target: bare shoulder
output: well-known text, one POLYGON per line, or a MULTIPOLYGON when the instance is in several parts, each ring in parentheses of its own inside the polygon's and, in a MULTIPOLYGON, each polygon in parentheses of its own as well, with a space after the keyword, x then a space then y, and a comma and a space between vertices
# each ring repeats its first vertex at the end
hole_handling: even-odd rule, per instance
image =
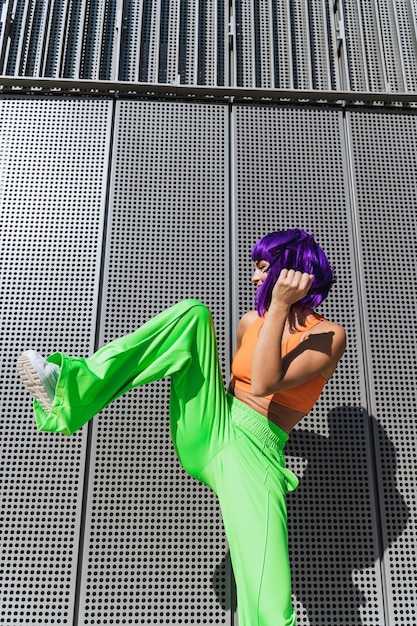
POLYGON ((242 329, 244 333, 250 325, 255 322, 255 321, 259 316, 258 317, 258 313, 255 309, 250 311, 246 312, 241 318, 238 325, 238 330, 242 329))
POLYGON ((311 329, 309 335, 321 335, 325 341, 325 336, 331 335, 331 351, 333 359, 334 360, 338 361, 345 351, 346 347, 346 333, 344 328, 338 324, 324 318, 322 321, 311 329))
POLYGON ((329 320, 325 318, 323 318, 317 326, 313 327, 312 331, 313 331, 317 328, 319 328, 321 333, 324 330, 331 330, 336 333, 339 334, 345 334, 345 331, 343 327, 336 323, 329 320))
POLYGON ((259 316, 256 310, 251 310, 244 314, 240 320, 238 325, 237 332, 237 344, 239 348, 243 336, 246 331, 256 320, 259 316))
POLYGON ((329 320, 325 319, 323 319, 319 326, 321 328, 320 332, 327 331, 331 332, 330 331, 334 333, 335 337, 341 338, 342 337, 346 338, 346 333, 344 328, 338 324, 329 320))

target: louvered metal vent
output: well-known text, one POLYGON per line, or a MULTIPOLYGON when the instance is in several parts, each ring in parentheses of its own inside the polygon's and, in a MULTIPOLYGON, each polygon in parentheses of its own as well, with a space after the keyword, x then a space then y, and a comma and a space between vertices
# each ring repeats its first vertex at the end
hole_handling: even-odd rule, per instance
POLYGON ((376 92, 412 92, 417 90, 416 0, 320 0, 209 0, 112 0, 2 0, 0 51, 0 73, 11 76, 114 80, 166 84, 255 87, 263 88, 371 91, 376 92))

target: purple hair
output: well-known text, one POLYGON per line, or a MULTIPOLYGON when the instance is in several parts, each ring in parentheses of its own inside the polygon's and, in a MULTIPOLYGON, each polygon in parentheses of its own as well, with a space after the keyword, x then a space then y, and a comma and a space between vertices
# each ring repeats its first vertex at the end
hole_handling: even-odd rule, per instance
POLYGON ((295 228, 283 231, 269 233, 256 242, 252 250, 252 261, 257 262, 264 260, 270 264, 267 278, 257 291, 255 297, 255 305, 259 315, 263 316, 269 308, 273 289, 282 269, 293 269, 297 271, 306 272, 314 275, 312 285, 307 295, 290 308, 314 309, 324 301, 336 279, 334 272, 326 255, 314 239, 314 236, 300 229, 295 228))

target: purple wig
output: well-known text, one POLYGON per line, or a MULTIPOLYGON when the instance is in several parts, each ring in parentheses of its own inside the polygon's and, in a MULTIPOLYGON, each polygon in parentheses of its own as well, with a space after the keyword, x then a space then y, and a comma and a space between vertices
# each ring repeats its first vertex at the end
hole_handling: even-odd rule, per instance
POLYGON ((270 264, 267 278, 257 290, 255 297, 255 304, 259 315, 263 316, 269 308, 273 289, 282 269, 292 269, 313 274, 314 278, 310 289, 306 296, 290 308, 314 309, 324 301, 328 294, 332 285, 336 280, 334 272, 324 252, 316 242, 313 236, 302 230, 296 228, 283 231, 272 232, 261 238, 254 246, 252 250, 252 261, 257 262, 264 260, 270 264))

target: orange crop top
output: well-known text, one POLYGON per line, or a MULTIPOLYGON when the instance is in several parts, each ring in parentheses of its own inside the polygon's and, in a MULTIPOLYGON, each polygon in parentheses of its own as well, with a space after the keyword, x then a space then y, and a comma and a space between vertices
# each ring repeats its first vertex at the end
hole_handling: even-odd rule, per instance
MULTIPOLYGON (((258 317, 245 332, 242 338, 241 344, 234 357, 232 364, 232 371, 233 377, 231 382, 236 388, 251 394, 251 368, 253 355, 260 330, 264 321, 263 317, 258 317)), ((265 397, 275 403, 307 414, 316 402, 327 380, 322 375, 317 375, 311 379, 300 385, 265 397)), ((298 345, 302 334, 324 319, 314 317, 307 321, 303 330, 292 333, 282 344, 282 356, 286 355, 298 345)))

